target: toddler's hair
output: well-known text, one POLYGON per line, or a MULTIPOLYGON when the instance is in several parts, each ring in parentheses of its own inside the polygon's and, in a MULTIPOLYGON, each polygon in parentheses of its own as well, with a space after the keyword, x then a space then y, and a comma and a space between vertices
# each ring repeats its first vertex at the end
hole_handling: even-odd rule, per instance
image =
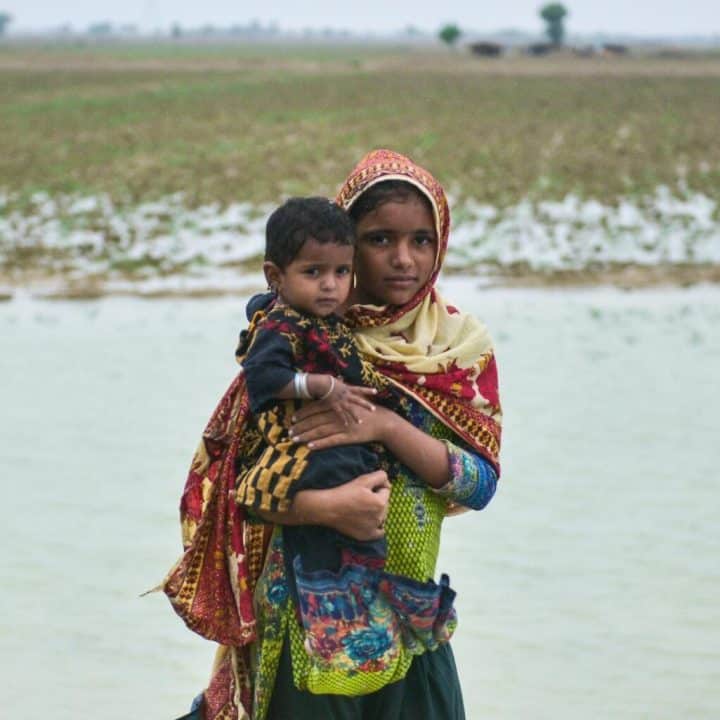
POLYGON ((433 215, 433 209, 430 200, 422 191, 413 184, 400 180, 386 180, 373 185, 359 196, 353 205, 348 210, 349 215, 354 223, 358 222, 365 216, 387 202, 406 202, 412 197, 419 198, 433 215))
POLYGON ((353 245, 355 236, 353 224, 344 210, 326 198, 319 197, 290 198, 270 215, 266 225, 265 260, 273 263, 283 270, 294 260, 307 240, 311 237, 321 244, 330 243, 341 245, 353 245))

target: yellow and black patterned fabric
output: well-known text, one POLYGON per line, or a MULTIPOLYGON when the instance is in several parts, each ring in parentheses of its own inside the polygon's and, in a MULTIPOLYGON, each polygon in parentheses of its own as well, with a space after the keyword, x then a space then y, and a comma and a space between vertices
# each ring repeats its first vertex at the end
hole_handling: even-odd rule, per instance
POLYGON ((288 508, 291 496, 290 489, 294 482, 296 485, 308 464, 309 448, 289 440, 283 419, 291 413, 295 406, 295 402, 287 401, 281 405, 259 414, 255 419, 257 428, 266 441, 266 446, 254 463, 245 468, 241 458, 241 470, 238 476, 237 502, 248 507, 268 511, 283 511, 288 508))

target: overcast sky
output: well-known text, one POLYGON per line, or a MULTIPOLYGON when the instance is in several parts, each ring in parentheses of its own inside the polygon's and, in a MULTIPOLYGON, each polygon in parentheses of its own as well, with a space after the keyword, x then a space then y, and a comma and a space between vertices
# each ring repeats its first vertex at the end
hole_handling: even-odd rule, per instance
MULTIPOLYGON (((281 29, 296 30, 311 27, 383 32, 402 29, 410 25, 432 32, 446 22, 452 21, 467 29, 486 31, 511 28, 539 30, 541 26, 536 14, 544 0, 497 0, 490 2, 475 0, 446 0, 432 3, 425 0, 364 0, 355 4, 333 0, 302 2, 295 0, 254 1, 216 0, 92 0, 0 0, 0 8, 14 16, 13 30, 39 30, 70 23, 75 29, 83 29, 92 23, 105 20, 119 24, 133 24, 144 30, 168 28, 174 21, 191 28, 207 24, 226 26, 257 20, 264 24, 275 22, 281 29)), ((625 0, 568 0, 564 3, 570 10, 567 26, 570 32, 588 33, 597 31, 643 35, 676 34, 720 35, 720 0, 640 0, 636 3, 625 0)))

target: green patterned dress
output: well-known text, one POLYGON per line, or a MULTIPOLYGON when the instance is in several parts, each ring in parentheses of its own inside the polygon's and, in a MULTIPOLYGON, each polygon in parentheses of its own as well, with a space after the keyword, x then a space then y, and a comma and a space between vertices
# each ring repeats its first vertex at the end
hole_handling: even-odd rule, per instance
MULTIPOLYGON (((396 703, 400 714, 411 700, 424 708, 437 706, 438 717, 454 720, 464 717, 458 679, 448 641, 454 622, 432 647, 404 634, 389 663, 373 663, 373 653, 380 657, 386 648, 378 647, 375 640, 381 633, 383 618, 382 612, 373 620, 364 641, 350 647, 362 654, 363 664, 343 672, 325 667, 306 651, 307 638, 289 594, 283 552, 282 533, 276 530, 255 595, 259 640, 256 645, 254 720, 276 720, 326 717, 339 720, 345 717, 372 720, 375 707, 383 707, 383 718, 405 718, 403 714, 392 715, 391 707, 396 703), (438 678, 445 678, 438 688, 438 678)), ((389 474, 392 483, 386 529, 388 548, 386 570, 423 583, 435 576, 442 523, 452 502, 476 509, 483 508, 495 493, 496 473, 485 459, 458 444, 452 432, 419 404, 410 401, 407 420, 428 434, 445 442, 450 462, 451 479, 441 490, 432 490, 404 465, 396 461, 392 463, 389 474)))

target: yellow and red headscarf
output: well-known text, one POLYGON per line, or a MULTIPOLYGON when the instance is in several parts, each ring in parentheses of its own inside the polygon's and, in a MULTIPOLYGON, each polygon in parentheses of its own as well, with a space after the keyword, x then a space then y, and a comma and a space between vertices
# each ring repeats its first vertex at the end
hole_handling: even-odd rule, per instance
POLYGON ((444 300, 434 286, 447 250, 450 223, 447 200, 441 185, 430 173, 401 154, 388 150, 375 150, 363 158, 344 183, 337 197, 338 203, 348 211, 362 194, 375 185, 388 180, 400 180, 414 186, 427 198, 432 206, 437 236, 437 250, 434 268, 427 282, 409 302, 402 306, 355 305, 347 312, 346 319, 355 329, 359 350, 385 375, 420 402, 471 447, 479 452, 499 470, 501 419, 496 363, 490 338, 485 327, 472 316, 462 313, 444 300))

